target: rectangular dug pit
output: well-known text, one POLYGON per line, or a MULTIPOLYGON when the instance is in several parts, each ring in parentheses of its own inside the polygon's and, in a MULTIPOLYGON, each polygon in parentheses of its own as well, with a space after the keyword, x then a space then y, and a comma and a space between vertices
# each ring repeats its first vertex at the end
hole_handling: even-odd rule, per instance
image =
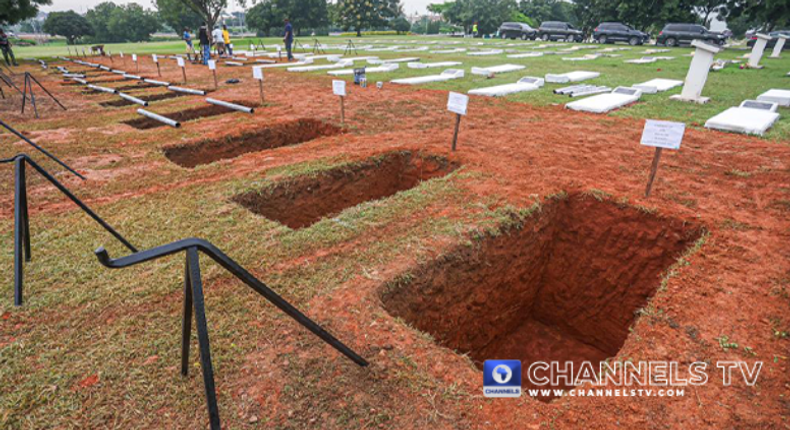
POLYGON ((283 224, 293 229, 300 229, 311 225, 324 218, 334 216, 346 209, 365 202, 384 198, 414 187, 423 181, 448 175, 459 166, 442 157, 436 156, 420 156, 407 151, 391 153, 372 159, 323 171, 315 176, 303 176, 283 181, 262 190, 248 192, 235 196, 233 200, 255 213, 283 224))
MULTIPOLYGON (((590 361, 596 370, 602 360, 616 356, 625 343, 637 311, 644 307, 661 283, 661 276, 703 232, 699 228, 677 219, 659 217, 634 208, 583 196, 572 196, 566 199, 549 201, 521 227, 487 237, 471 246, 463 246, 384 286, 381 292, 382 304, 391 314, 432 335, 442 345, 469 355, 480 369, 486 359, 521 359, 523 373, 522 384, 525 389, 569 389, 564 385, 535 387, 528 382, 527 371, 532 362, 573 362, 575 373, 584 361, 590 361)), ((551 401, 551 396, 537 399, 551 401)))
MULTIPOLYGON (((178 112, 162 114, 163 116, 181 123, 202 118, 211 117, 235 112, 237 111, 224 107, 210 104, 202 107, 185 110, 178 112)), ((166 126, 163 123, 146 117, 141 117, 133 120, 127 120, 122 123, 129 125, 137 129, 144 130, 166 126)), ((237 104, 243 104, 236 102, 231 102, 237 104)))
MULTIPOLYGON (((168 92, 142 96, 136 97, 142 100, 148 102, 153 102, 171 99, 185 96, 187 94, 168 91, 168 92)), ((123 107, 137 104, 131 101, 124 99, 120 99, 111 101, 99 103, 102 107, 123 107)))
POLYGON ((164 155, 171 161, 183 167, 192 168, 224 159, 234 158, 244 154, 303 143, 320 137, 331 136, 342 133, 342 129, 334 125, 311 119, 301 119, 279 123, 238 135, 225 136, 217 139, 207 139, 192 143, 181 144, 164 148, 164 155))

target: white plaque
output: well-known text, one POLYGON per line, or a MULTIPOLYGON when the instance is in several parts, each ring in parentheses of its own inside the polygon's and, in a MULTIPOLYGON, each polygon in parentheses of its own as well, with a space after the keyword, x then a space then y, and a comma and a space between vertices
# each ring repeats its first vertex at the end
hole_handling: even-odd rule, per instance
POLYGON ((136 54, 132 54, 132 60, 135 62, 137 62, 137 56, 136 54))
POLYGON ((262 81, 264 80, 264 77, 262 68, 258 67, 255 67, 251 70, 253 70, 253 75, 254 79, 262 81))
POLYGON ((208 60, 208 66, 209 70, 216 70, 216 60, 208 60))
POLYGON ((177 63, 179 67, 185 67, 185 62, 183 57, 177 57, 177 63))
POLYGON ((157 54, 152 54, 152 58, 154 63, 158 63, 158 58, 157 54))
POLYGON ((468 96, 460 93, 450 92, 448 98, 447 109, 452 112, 462 115, 466 115, 469 98, 468 96))
POLYGON ((685 124, 676 122, 652 120, 646 120, 641 141, 641 145, 671 149, 679 149, 684 135, 685 128, 685 124))
POLYGON ((332 84, 333 92, 335 95, 340 96, 346 96, 346 81, 342 80, 333 80, 332 84))

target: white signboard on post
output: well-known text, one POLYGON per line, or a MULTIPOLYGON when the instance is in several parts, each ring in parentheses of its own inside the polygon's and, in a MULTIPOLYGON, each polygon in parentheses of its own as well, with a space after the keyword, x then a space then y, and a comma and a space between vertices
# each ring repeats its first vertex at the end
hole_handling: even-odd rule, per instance
POLYGON ((253 70, 253 78, 257 80, 263 81, 264 79, 263 71, 262 68, 258 67, 255 67, 251 70, 253 70))
POLYGON ((183 57, 178 57, 176 58, 178 66, 183 68, 184 66, 185 68, 185 62, 183 57))
POLYGON ((123 52, 120 52, 120 58, 124 58, 124 56, 123 52))
POLYGON ((158 63, 158 58, 157 54, 152 54, 152 58, 154 63, 158 63))
POLYGON ((136 54, 132 54, 132 60, 135 62, 137 62, 137 56, 136 54))
POLYGON ((216 70, 216 60, 208 60, 208 66, 209 70, 216 70))
POLYGON ((684 135, 685 128, 685 124, 676 122, 653 120, 646 120, 641 141, 642 145, 675 150, 679 149, 684 135))
POLYGON ((334 95, 341 96, 341 97, 346 96, 346 81, 342 80, 333 80, 332 85, 334 95))
POLYGON ((453 112, 460 115, 466 115, 469 98, 467 95, 462 94, 453 92, 449 92, 447 108, 450 112, 453 112))

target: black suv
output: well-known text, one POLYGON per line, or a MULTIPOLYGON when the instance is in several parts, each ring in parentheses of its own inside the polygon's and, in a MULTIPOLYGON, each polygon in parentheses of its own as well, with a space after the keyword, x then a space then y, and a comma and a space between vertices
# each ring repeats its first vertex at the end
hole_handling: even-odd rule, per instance
POLYGON ((659 34, 656 40, 657 45, 662 44, 668 46, 676 46, 680 44, 688 44, 695 40, 701 40, 710 44, 717 45, 723 45, 726 41, 726 37, 720 33, 712 32, 701 25, 693 24, 667 24, 659 34))
POLYGON ((635 29, 628 25, 620 23, 608 23, 604 22, 594 29, 593 36, 594 40, 602 44, 618 42, 626 42, 632 45, 640 45, 645 43, 649 40, 650 36, 645 33, 635 29))
POLYGON ((503 22, 499 29, 499 34, 502 39, 508 38, 513 39, 519 38, 523 40, 531 39, 534 40, 537 34, 537 30, 524 23, 512 22, 503 22))
POLYGON ((567 22, 549 21, 541 24, 538 30, 537 37, 545 41, 554 40, 561 40, 569 42, 582 42, 584 38, 583 33, 567 22))

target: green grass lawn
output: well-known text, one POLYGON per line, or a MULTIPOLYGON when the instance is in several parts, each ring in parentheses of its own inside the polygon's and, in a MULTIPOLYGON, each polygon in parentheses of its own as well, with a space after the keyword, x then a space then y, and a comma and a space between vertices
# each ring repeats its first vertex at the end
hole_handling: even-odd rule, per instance
MULTIPOLYGON (((655 78, 684 80, 690 61, 691 48, 671 48, 669 53, 654 54, 676 58, 643 65, 628 64, 623 61, 643 57, 645 51, 656 46, 646 45, 614 53, 622 56, 611 58, 605 57, 590 61, 563 61, 562 57, 577 57, 597 51, 592 49, 533 58, 510 59, 505 56, 511 52, 496 55, 477 57, 464 53, 446 54, 431 54, 427 51, 402 53, 357 51, 359 55, 374 55, 383 58, 406 57, 420 57, 423 62, 446 61, 460 61, 467 74, 464 78, 447 82, 422 85, 418 87, 463 92, 476 88, 514 82, 522 76, 542 77, 548 73, 561 73, 576 70, 600 71, 601 77, 585 83, 614 87, 628 86, 655 78), (506 63, 526 65, 523 71, 503 74, 491 79, 470 74, 470 68, 476 66, 491 66, 506 63)), ((700 105, 669 100, 669 95, 680 93, 680 88, 664 93, 643 96, 638 104, 609 113, 615 116, 681 121, 693 126, 702 126, 708 118, 747 99, 753 99, 770 88, 790 88, 790 53, 781 59, 769 59, 767 51, 762 63, 766 67, 761 70, 741 70, 733 64, 718 72, 711 72, 703 94, 712 98, 708 104, 700 105)), ((524 53, 543 43, 539 41, 492 40, 402 36, 368 36, 352 39, 359 47, 378 40, 384 45, 401 44, 412 47, 412 42, 436 41, 440 43, 463 41, 461 45, 446 45, 450 47, 483 48, 491 46, 524 53)), ((143 43, 106 44, 104 48, 115 54, 120 52, 143 54, 184 52, 184 44, 180 41, 143 43)), ((566 85, 547 84, 542 90, 508 96, 509 100, 540 105, 566 104, 569 97, 552 94, 552 90, 566 85)), ((440 73, 443 69, 410 69, 402 63, 399 69, 391 73, 369 74, 368 81, 373 84, 378 81, 386 82, 398 78, 440 73)), ((64 44, 57 44, 49 46, 16 48, 19 58, 38 58, 65 55, 69 52, 64 44)), ((772 140, 790 140, 790 118, 783 117, 779 120, 765 137, 772 140)), ((248 48, 250 42, 261 42, 268 47, 282 42, 279 38, 235 39, 236 50, 248 48)), ((745 48, 728 48, 716 57, 724 59, 735 59, 748 52, 745 48)), ((334 37, 319 37, 321 43, 345 45, 347 38, 334 37)), ((574 45, 548 42, 551 46, 540 52, 554 52, 574 45)), ((309 44, 313 38, 300 38, 301 43, 309 44)), ((342 53, 342 50, 332 49, 327 53, 342 53)), ((327 71, 316 71, 314 75, 325 75, 327 71)), ((77 47, 80 51, 88 45, 77 47)), ((604 45, 608 47, 624 45, 604 45)))

